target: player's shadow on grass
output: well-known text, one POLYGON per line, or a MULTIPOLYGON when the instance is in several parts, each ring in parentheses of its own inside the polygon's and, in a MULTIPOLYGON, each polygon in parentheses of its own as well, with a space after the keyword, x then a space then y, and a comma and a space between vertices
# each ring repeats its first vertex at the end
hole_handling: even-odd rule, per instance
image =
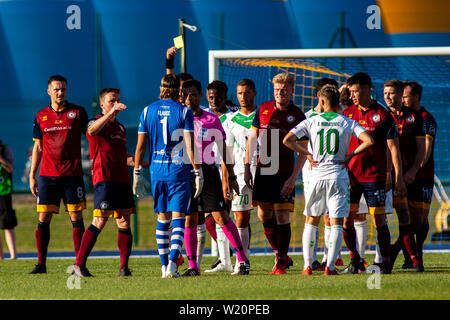
MULTIPOLYGON (((443 267, 436 266, 432 266, 434 267, 425 267, 425 271, 421 274, 434 273, 450 273, 450 267, 446 267, 442 266, 443 267)), ((393 273, 400 274, 400 273, 404 274, 411 273, 415 273, 414 270, 404 270, 399 267, 400 268, 395 268, 393 269, 393 273)))

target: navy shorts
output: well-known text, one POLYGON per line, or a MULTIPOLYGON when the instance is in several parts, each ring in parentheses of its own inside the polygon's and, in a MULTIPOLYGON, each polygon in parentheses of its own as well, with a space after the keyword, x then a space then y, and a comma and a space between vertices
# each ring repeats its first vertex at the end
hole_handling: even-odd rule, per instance
POLYGON ((99 182, 94 187, 94 216, 109 218, 119 218, 123 216, 128 216, 131 214, 136 212, 134 198, 131 183, 109 182, 99 182))
POLYGON ((67 176, 59 177, 39 176, 38 181, 38 189, 37 212, 48 213, 59 213, 60 203, 62 199, 67 211, 70 212, 83 211, 86 207, 85 188, 83 178, 82 176, 67 176))
POLYGON ((385 214, 386 186, 386 182, 364 182, 351 181, 350 198, 350 212, 357 212, 358 210, 360 200, 362 195, 364 195, 368 208, 370 214, 385 214))

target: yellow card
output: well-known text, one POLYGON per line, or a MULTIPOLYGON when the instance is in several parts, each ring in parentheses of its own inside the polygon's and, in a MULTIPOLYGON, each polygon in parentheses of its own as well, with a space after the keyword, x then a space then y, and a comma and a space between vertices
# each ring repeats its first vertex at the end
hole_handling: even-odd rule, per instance
POLYGON ((177 37, 176 36, 173 40, 174 42, 174 46, 178 49, 183 48, 181 47, 185 47, 184 46, 183 36, 181 35, 177 37))

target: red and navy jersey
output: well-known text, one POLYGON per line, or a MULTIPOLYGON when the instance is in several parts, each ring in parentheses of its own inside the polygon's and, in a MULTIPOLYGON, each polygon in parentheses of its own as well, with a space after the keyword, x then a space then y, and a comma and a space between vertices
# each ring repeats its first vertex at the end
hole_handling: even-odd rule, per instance
POLYGON ((399 134, 399 141, 402 164, 403 173, 405 173, 411 168, 414 163, 417 153, 417 149, 416 138, 423 137, 422 130, 421 118, 413 111, 407 108, 403 107, 398 115, 391 112, 391 115, 396 123, 399 134))
POLYGON ((83 107, 66 102, 64 109, 57 112, 50 105, 37 112, 34 122, 33 135, 33 140, 41 140, 43 149, 41 166, 40 171, 40 176, 82 176, 83 174, 81 159, 81 134, 86 132, 86 128, 88 120, 87 113, 83 107))
POLYGON ((261 164, 261 155, 265 155, 270 158, 278 157, 279 164, 278 173, 283 173, 292 172, 294 168, 295 160, 294 152, 283 144, 283 139, 289 131, 306 118, 303 111, 291 102, 285 111, 277 108, 274 101, 268 101, 263 103, 256 109, 256 113, 251 127, 257 131, 261 142, 261 137, 263 136, 267 137, 267 144, 263 143, 260 147, 260 155, 258 159, 257 167, 270 167, 272 162, 261 164), (271 155, 270 153, 272 149, 271 132, 274 129, 279 130, 279 138, 277 142, 278 146, 274 146, 274 151, 279 153, 276 155, 271 155))
MULTIPOLYGON (((87 137, 89 144, 90 155, 92 166, 93 186, 100 182, 118 182, 131 183, 127 162, 128 154, 126 144, 126 128, 116 120, 115 121, 107 123, 98 134, 92 136, 87 133, 87 137)), ((100 118, 100 114, 90 121, 90 123, 100 118)))
POLYGON ((435 142, 434 142, 437 130, 437 124, 433 116, 423 107, 417 112, 417 113, 421 119, 422 123, 422 135, 432 137, 433 141, 431 154, 426 164, 421 168, 419 170, 416 176, 416 179, 434 179, 434 159, 433 155, 434 151, 434 146, 435 142))
MULTIPOLYGON (((359 123, 372 137, 375 143, 374 146, 364 152, 353 157, 348 165, 349 169, 349 175, 358 181, 363 183, 370 182, 382 182, 386 180, 387 160, 387 139, 393 139, 398 136, 398 131, 394 120, 388 111, 375 100, 366 112, 356 105, 352 105, 345 110, 343 115, 359 123)), ((357 148, 360 143, 359 138, 351 137, 348 153, 350 153, 357 148)))

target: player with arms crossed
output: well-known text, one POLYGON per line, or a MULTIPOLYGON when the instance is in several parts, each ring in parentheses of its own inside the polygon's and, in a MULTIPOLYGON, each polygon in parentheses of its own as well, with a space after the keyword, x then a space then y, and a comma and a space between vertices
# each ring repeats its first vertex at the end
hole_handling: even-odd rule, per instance
MULTIPOLYGON (((414 167, 419 168, 421 158, 418 154, 423 154, 423 144, 422 127, 420 119, 412 110, 403 106, 402 100, 404 85, 402 81, 398 80, 390 80, 385 82, 383 87, 384 93, 384 98, 392 116, 396 123, 399 134, 399 144, 400 148, 403 172, 407 172, 414 167)), ((399 229, 399 238, 391 248, 391 267, 393 267, 395 260, 400 248, 406 251, 411 260, 416 271, 420 271, 417 255, 416 245, 410 219, 410 211, 408 205, 408 201, 414 201, 414 195, 411 189, 407 185, 407 195, 404 197, 400 197, 396 194, 393 195, 393 204, 398 217, 399 229)), ((388 171, 391 164, 392 163, 388 163, 388 171)))
POLYGON ((92 276, 86 268, 86 261, 95 244, 97 239, 107 222, 108 218, 115 218, 118 228, 118 238, 117 242, 120 254, 119 276, 132 276, 128 266, 128 262, 132 247, 132 235, 130 227, 130 215, 136 212, 128 166, 134 166, 134 160, 132 155, 128 154, 126 143, 126 128, 116 120, 116 116, 127 107, 120 102, 120 89, 114 88, 104 88, 99 95, 102 114, 89 121, 86 135, 89 143, 92 164, 94 191, 94 216, 91 224, 84 233, 74 269, 76 275, 84 277, 92 276))
POLYGON ((290 213, 294 211, 295 191, 295 183, 306 158, 298 156, 296 160, 294 152, 283 144, 283 138, 293 127, 305 119, 305 114, 291 101, 295 85, 295 78, 289 73, 280 73, 272 79, 275 100, 262 103, 257 109, 249 136, 246 151, 244 180, 247 186, 253 190, 253 205, 258 206, 258 217, 263 223, 265 236, 276 254, 276 263, 270 274, 286 274, 286 269, 293 265, 293 261, 288 255, 291 237, 290 213), (258 143, 260 143, 259 155, 256 172, 253 179, 250 160, 256 149, 258 143))
POLYGON ((304 268, 302 275, 312 275, 313 252, 316 239, 317 230, 321 215, 329 213, 331 228, 329 238, 327 260, 324 275, 337 275, 335 268, 335 263, 341 247, 343 219, 348 216, 349 208, 349 182, 347 169, 342 167, 348 164, 351 158, 363 152, 374 144, 373 140, 367 132, 356 122, 336 113, 339 109, 339 93, 337 87, 330 85, 324 85, 320 91, 320 98, 319 103, 323 109, 323 113, 316 114, 303 121, 288 133, 284 139, 284 144, 293 150, 307 156, 311 169, 309 176, 309 186, 306 190, 305 199, 305 213, 306 217, 303 235, 303 244, 304 268), (352 135, 362 142, 356 149, 347 154, 347 152, 352 135), (296 141, 304 136, 309 137, 312 154, 303 146, 296 141))
POLYGON ((192 167, 194 171, 195 197, 200 193, 203 183, 203 175, 200 166, 194 162, 193 114, 191 110, 178 103, 179 81, 173 75, 166 75, 161 79, 160 94, 160 99, 146 107, 141 113, 135 157, 135 162, 133 186, 133 192, 139 200, 145 196, 145 184, 142 170, 143 158, 148 144, 149 149, 151 185, 153 193, 154 205, 154 211, 157 215, 156 238, 161 264, 162 278, 175 278, 180 276, 176 265, 183 244, 185 225, 185 216, 190 214, 189 209, 192 185, 192 167), (169 230, 171 222, 173 229, 169 240, 169 230))
MULTIPOLYGON (((343 111, 345 116, 356 121, 373 137, 375 145, 366 152, 353 157, 349 163, 350 191, 350 209, 349 216, 344 219, 344 225, 343 234, 346 245, 350 252, 351 262, 344 272, 351 273, 357 273, 365 270, 364 264, 360 257, 356 245, 356 233, 354 225, 354 220, 362 194, 364 194, 372 219, 377 231, 377 238, 382 258, 381 273, 391 273, 390 258, 390 232, 386 220, 385 201, 386 181, 391 178, 391 171, 388 172, 386 155, 388 150, 392 156, 392 161, 395 171, 395 186, 394 190, 401 197, 406 196, 406 188, 403 179, 397 128, 394 120, 387 110, 371 98, 370 93, 372 82, 370 76, 360 71, 348 79, 347 84, 354 104, 343 111)), ((349 153, 355 150, 359 144, 358 139, 352 138, 350 142, 349 153)))
POLYGON ((67 80, 62 76, 56 75, 49 78, 47 92, 51 99, 51 104, 43 109, 37 112, 34 122, 33 135, 34 144, 32 155, 29 184, 32 194, 38 198, 37 205, 37 211, 39 215, 39 223, 35 234, 38 256, 38 263, 30 273, 33 274, 46 273, 46 260, 48 247, 50 239, 50 224, 53 214, 58 214, 60 203, 62 198, 70 217, 73 228, 73 241, 76 255, 78 253, 84 231, 82 211, 86 206, 82 164, 81 159, 81 134, 86 132, 86 128, 88 121, 87 113, 83 107, 74 105, 66 100, 67 90, 67 80), (41 164, 38 181, 35 177, 40 164, 41 164))
MULTIPOLYGON (((434 183, 434 159, 433 155, 434 151, 435 138, 437 131, 437 124, 430 112, 420 105, 420 101, 423 87, 415 81, 406 81, 402 99, 405 107, 415 112, 418 116, 422 124, 422 135, 425 139, 424 144, 424 152, 418 152, 415 164, 417 164, 405 173, 404 180, 413 195, 414 200, 409 201, 409 205, 412 225, 416 238, 417 250, 419 261, 419 271, 424 271, 423 260, 423 245, 427 237, 429 229, 429 224, 428 217, 432 199, 434 183)), ((405 265, 412 264, 412 261, 405 254, 405 265)))
POLYGON ((248 275, 250 270, 250 265, 244 250, 235 224, 228 214, 226 208, 224 199, 227 191, 223 186, 222 182, 216 162, 213 146, 216 146, 226 168, 230 190, 235 191, 239 196, 239 187, 236 181, 237 177, 234 173, 233 164, 226 159, 230 159, 227 148, 225 143, 226 135, 219 118, 214 114, 206 111, 200 108, 201 88, 200 82, 196 80, 190 80, 183 83, 183 91, 185 103, 194 113, 195 137, 195 143, 199 152, 198 159, 205 177, 204 185, 199 197, 191 200, 191 214, 186 220, 185 246, 188 258, 189 268, 182 276, 196 276, 200 275, 196 254, 197 246, 197 227, 199 216, 207 212, 211 212, 215 222, 219 225, 235 250, 239 265, 238 275, 248 275))

